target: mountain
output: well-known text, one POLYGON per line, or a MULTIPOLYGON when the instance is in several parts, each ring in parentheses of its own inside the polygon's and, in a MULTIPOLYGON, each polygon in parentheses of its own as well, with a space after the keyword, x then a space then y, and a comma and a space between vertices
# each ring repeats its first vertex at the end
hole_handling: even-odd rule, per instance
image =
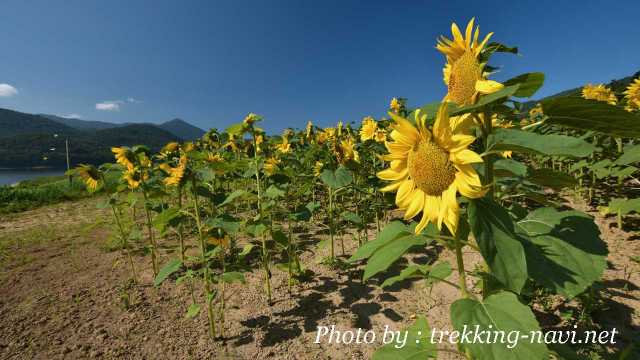
POLYGON ((89 132, 83 132, 75 130, 69 133, 56 137, 49 134, 22 134, 10 137, 0 138, 0 168, 50 167, 55 168, 64 168, 66 164, 65 139, 69 139, 69 149, 71 166, 83 163, 99 165, 106 162, 114 162, 110 148, 114 146, 130 146, 141 144, 148 146, 152 151, 157 151, 168 142, 182 140, 173 134, 156 126, 148 124, 133 124, 106 129, 89 132))
MULTIPOLYGON (((69 119, 51 115, 36 115, 0 108, 0 168, 57 167, 65 168, 66 164, 65 139, 69 139, 69 149, 72 166, 81 163, 100 164, 113 161, 113 155, 109 149, 114 146, 129 146, 144 144, 156 152, 169 141, 183 141, 184 138, 157 125, 145 123, 113 124, 104 122, 69 119)), ((173 121, 168 123, 170 129, 184 133, 188 130, 194 135, 196 128, 183 121, 173 121)))
POLYGON ((41 116, 56 122, 78 130, 96 130, 112 128, 119 126, 120 125, 111 123, 99 121, 84 120, 75 118, 69 118, 52 115, 40 114, 41 116))
POLYGON ((8 137, 25 134, 43 133, 50 134, 76 132, 73 128, 42 116, 23 113, 6 109, 0 109, 0 137, 8 137))
POLYGON ((201 137, 206 133, 203 130, 188 123, 181 119, 176 118, 170 121, 160 124, 159 127, 183 139, 188 140, 193 140, 201 137))

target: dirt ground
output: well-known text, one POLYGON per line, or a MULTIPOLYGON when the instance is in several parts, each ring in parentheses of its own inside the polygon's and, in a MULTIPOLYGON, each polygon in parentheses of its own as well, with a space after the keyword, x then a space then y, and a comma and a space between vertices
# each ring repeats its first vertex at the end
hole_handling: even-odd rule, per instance
MULTIPOLYGON (((416 315, 426 315, 432 328, 450 329, 448 307, 458 297, 457 290, 445 284, 438 284, 429 291, 419 282, 406 281, 382 292, 374 278, 363 285, 359 272, 333 270, 318 262, 328 251, 311 246, 314 251, 303 254, 303 262, 314 274, 311 281, 297 285, 293 296, 288 293, 286 273, 273 269, 274 305, 268 307, 262 286, 262 271, 246 273, 247 285, 230 285, 223 341, 212 341, 208 338, 206 312, 201 312, 196 319, 184 318, 191 298, 187 286, 169 280, 155 289, 148 257, 136 256, 135 261, 141 278, 140 284, 125 292, 128 269, 120 251, 106 251, 107 226, 90 226, 98 219, 110 220, 109 213, 96 209, 96 198, 42 208, 1 218, 0 227, 0 359, 77 359, 82 358, 183 359, 368 359, 379 344, 314 344, 317 327, 334 325, 341 330, 374 329, 380 336, 386 325, 397 331, 411 324, 416 315)), ((605 327, 616 326, 627 343, 638 336, 640 325, 640 265, 630 261, 629 256, 640 255, 640 242, 635 232, 618 230, 612 218, 603 218, 591 211, 609 247, 609 268, 605 271, 603 284, 608 307, 594 317, 605 327)), ((434 253, 425 251, 411 254, 411 262, 424 263, 433 258, 434 253)), ((299 239, 314 244, 327 236, 313 232, 299 239)), ((479 254, 468 251, 465 255, 469 269, 480 259, 479 254)), ((344 237, 348 254, 357 246, 351 238, 344 237)), ((440 352, 441 359, 459 359, 453 352, 440 352)), ((455 264, 453 255, 444 250, 439 256, 455 264)), ((163 247, 162 262, 176 255, 163 247)), ((575 207, 587 211, 586 205, 578 203, 575 207)))

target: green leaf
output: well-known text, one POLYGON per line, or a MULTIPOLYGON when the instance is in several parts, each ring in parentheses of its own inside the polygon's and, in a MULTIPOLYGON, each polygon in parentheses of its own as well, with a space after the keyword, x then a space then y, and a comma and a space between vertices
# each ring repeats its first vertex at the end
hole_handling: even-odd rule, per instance
POLYGON ((424 284, 428 287, 449 277, 452 273, 452 269, 451 264, 447 261, 443 261, 431 266, 427 275, 426 274, 427 278, 424 284))
POLYGON ((533 96, 539 89, 543 85, 545 77, 543 73, 539 72, 532 73, 527 73, 523 74, 511 79, 507 80, 503 85, 508 86, 518 84, 519 87, 513 96, 522 98, 529 97, 533 96))
POLYGON ((608 213, 617 214, 618 212, 622 215, 628 214, 632 212, 640 213, 640 198, 630 199, 615 198, 610 201, 608 208, 608 213))
POLYGON ((233 202, 235 199, 240 198, 249 194, 247 191, 243 190, 235 190, 235 191, 228 195, 226 198, 219 206, 224 206, 233 202))
POLYGON ((385 226, 381 232, 378 235, 375 240, 369 241, 365 243, 359 248, 356 251, 348 261, 353 262, 369 258, 376 251, 383 246, 394 240, 397 237, 401 235, 409 235, 411 232, 406 225, 399 221, 393 221, 385 226))
POLYGON ((161 212, 154 217, 152 223, 155 228, 162 233, 164 233, 172 220, 180 216, 180 209, 175 207, 170 208, 166 209, 161 212))
POLYGON ((201 307, 200 305, 196 303, 192 303, 189 307, 188 309, 185 317, 188 318, 192 318, 196 317, 199 313, 201 309, 201 307))
POLYGON ((352 174, 348 169, 341 166, 334 171, 326 169, 321 173, 320 177, 324 184, 333 189, 337 189, 348 185, 353 181, 352 174))
POLYGON ((626 166, 626 167, 619 169, 616 170, 611 173, 611 176, 614 177, 624 179, 630 176, 635 173, 639 169, 633 166, 626 166))
POLYGON ((341 218, 354 224, 360 224, 363 222, 362 221, 361 217, 353 212, 349 211, 345 211, 341 213, 341 218))
POLYGON ((549 116, 545 123, 575 128, 583 130, 591 130, 610 135, 627 138, 632 137, 636 138, 640 136, 640 116, 634 114, 627 111, 620 107, 593 100, 589 100, 578 97, 558 97, 546 99, 541 101, 544 115, 549 116))
POLYGON ((519 293, 528 277, 527 272, 527 264, 524 249, 515 232, 513 221, 505 208, 488 199, 471 200, 468 211, 471 228, 481 253, 489 267, 492 275, 510 290, 519 293))
POLYGON ((225 131, 230 135, 236 136, 240 135, 244 133, 244 125, 241 121, 240 123, 236 123, 229 126, 225 131))
POLYGON ((616 165, 626 165, 637 162, 640 162, 640 144, 636 145, 630 146, 625 146, 623 153, 615 162, 616 165))
POLYGON ((239 258, 242 259, 248 255, 254 247, 256 245, 252 244, 246 244, 243 248, 243 249, 238 255, 239 258))
POLYGON ((377 250, 368 260, 364 269, 363 280, 366 280, 379 273, 387 269, 396 261, 401 257, 411 248, 415 246, 421 245, 423 246, 428 244, 432 241, 423 235, 417 235, 413 233, 408 234, 403 236, 403 235, 397 237, 377 250))
POLYGON ((382 289, 383 288, 390 286, 398 282, 411 278, 420 277, 424 276, 425 272, 427 271, 426 267, 418 265, 410 265, 402 270, 399 275, 390 277, 385 280, 381 285, 382 289))
POLYGON ((577 179, 563 172, 556 171, 551 169, 543 168, 539 169, 532 169, 528 175, 527 180, 536 184, 543 186, 552 188, 556 190, 560 190, 567 187, 574 187, 577 183, 577 179))
POLYGON ((507 292, 500 292, 489 296, 481 301, 473 299, 460 299, 451 304, 451 320, 454 328, 460 332, 459 343, 460 348, 469 351, 473 359, 492 360, 540 360, 548 358, 548 351, 544 342, 532 341, 532 332, 540 331, 539 325, 530 308, 519 302, 515 294, 507 292), (505 341, 485 342, 474 342, 473 331, 491 332, 503 330, 505 341), (516 331, 519 332, 517 342, 514 344, 516 331), (471 332, 470 336, 463 334, 471 332), (523 335, 529 338, 519 338, 523 335))
POLYGON ((581 293, 595 281, 600 279, 606 265, 607 246, 601 239, 599 230, 591 217, 578 211, 565 211, 561 212, 553 208, 547 207, 534 210, 518 223, 516 229, 524 245, 529 276, 542 285, 568 298, 572 298, 581 293))
POLYGON ((518 161, 510 159, 499 159, 494 162, 494 175, 499 176, 504 176, 506 177, 511 176, 526 177, 528 173, 528 167, 524 164, 518 161))
POLYGON ((510 150, 518 152, 573 157, 579 158, 588 156, 597 149, 594 145, 578 138, 562 135, 549 134, 543 135, 515 129, 508 129, 498 128, 490 137, 489 142, 492 146, 491 149, 499 151, 510 150))
POLYGON ((274 199, 279 198, 285 195, 285 191, 280 189, 276 186, 275 185, 271 185, 266 190, 264 195, 269 198, 274 199))
POLYGON ((243 273, 239 272, 226 272, 221 275, 221 277, 222 281, 226 283, 231 283, 238 282, 244 284, 246 283, 246 281, 243 273))
POLYGON ((435 359, 437 355, 437 350, 436 345, 432 343, 429 337, 431 332, 428 322, 423 316, 419 316, 413 325, 406 329, 400 332, 402 338, 406 333, 406 342, 404 346, 400 347, 394 341, 377 349, 373 355, 371 360, 418 360, 435 359))
POLYGON ((515 94, 518 90, 520 85, 518 84, 514 84, 516 85, 506 86, 502 89, 496 92, 482 96, 480 97, 479 101, 475 104, 461 107, 450 113, 451 116, 455 116, 479 110, 483 108, 488 105, 493 104, 497 102, 503 102, 503 100, 515 94))
POLYGON ((182 267, 182 262, 178 259, 173 259, 163 266, 158 273, 158 274, 154 280, 154 286, 158 286, 167 278, 172 274, 177 271, 182 267))

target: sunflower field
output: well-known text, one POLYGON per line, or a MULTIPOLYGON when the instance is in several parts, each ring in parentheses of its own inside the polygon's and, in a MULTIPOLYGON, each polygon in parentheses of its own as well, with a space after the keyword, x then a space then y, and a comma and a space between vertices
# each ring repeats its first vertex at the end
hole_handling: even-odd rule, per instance
MULTIPOLYGON (((523 104, 544 84, 544 73, 528 72, 501 83, 491 79, 496 69, 490 64, 493 53, 517 54, 519 49, 493 41, 492 33, 482 35, 472 19, 462 31, 453 23, 451 37, 441 36, 435 47, 443 56, 443 78, 447 96, 420 105, 400 97, 391 99, 387 116, 321 128, 309 121, 305 129, 288 129, 277 135, 265 133, 260 124, 269 120, 253 113, 224 130, 211 129, 198 141, 167 144, 156 154, 143 145, 113 148, 114 163, 100 166, 82 165, 71 171, 83 179, 89 192, 104 192, 104 180, 115 173, 120 180, 117 187, 110 186, 99 206, 110 214, 111 235, 133 287, 150 285, 140 274, 151 271, 155 288, 171 281, 190 290, 190 301, 184 305, 186 318, 203 320, 211 342, 222 342, 229 336, 230 288, 245 285, 247 273, 259 274, 266 307, 280 301, 274 290, 273 272, 285 273, 287 296, 295 298, 300 286, 315 276, 302 256, 319 248, 329 249, 317 262, 334 273, 348 273, 354 282, 384 290, 409 280, 422 282, 425 294, 436 284, 448 286, 457 295, 448 302, 451 327, 461 333, 465 327, 526 332, 545 330, 534 302, 545 295, 562 303, 579 302, 586 307, 597 299, 598 286, 607 265, 608 248, 592 215, 564 205, 556 194, 569 192, 581 201, 593 204, 603 216, 613 216, 619 229, 627 227, 631 213, 640 212, 640 200, 635 177, 640 156, 640 78, 620 94, 602 85, 585 85, 581 96, 547 98, 532 108, 523 104), (406 257, 418 249, 429 255, 427 261, 415 262, 406 257), (323 236, 321 242, 310 244, 304 239, 313 228, 323 236), (132 257, 144 254, 146 265, 141 267, 132 257), (479 254, 475 262, 468 263, 467 252, 479 254)), ((427 309, 422 310, 408 329, 409 343, 401 349, 388 344, 377 348, 372 359, 425 359, 429 358, 510 359, 586 358, 576 348, 542 342, 520 342, 515 348, 503 343, 462 342, 448 349, 428 341, 427 309)), ((628 340, 621 356, 635 358, 628 340)))

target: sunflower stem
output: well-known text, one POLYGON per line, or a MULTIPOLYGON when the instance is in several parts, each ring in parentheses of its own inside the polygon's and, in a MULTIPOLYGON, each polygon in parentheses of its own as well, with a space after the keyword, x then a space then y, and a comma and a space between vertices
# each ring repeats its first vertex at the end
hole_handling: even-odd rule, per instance
POLYGON ((202 229, 203 227, 200 216, 198 197, 195 178, 192 179, 192 192, 194 204, 194 208, 196 223, 200 245, 202 266, 203 266, 203 277, 205 294, 207 306, 207 311, 209 323, 209 333, 211 338, 216 338, 215 321, 212 305, 212 300, 210 297, 211 291, 209 281, 209 268, 206 256, 206 248, 204 236, 202 229))
MULTIPOLYGON (((263 231, 261 234, 262 258, 263 266, 265 274, 265 286, 267 294, 268 304, 272 305, 272 300, 270 278, 268 251, 266 244, 265 232, 263 231)), ((257 202, 260 221, 263 221, 263 212, 261 200, 261 191, 260 182, 259 167, 258 150, 257 138, 255 132, 253 134, 254 149, 254 153, 256 176, 257 202)))
POLYGON ((459 276, 459 284, 462 294, 465 298, 469 298, 469 292, 466 285, 466 276, 462 251, 462 244, 457 234, 454 237, 454 242, 456 258, 457 265, 459 276))
MULTIPOLYGON (((494 190, 493 161, 493 156, 489 153, 484 160, 485 180, 486 184, 489 188, 488 195, 492 199, 494 195, 494 190)), ((491 114, 488 112, 484 112, 484 129, 483 134, 485 147, 485 151, 488 152, 490 151, 490 145, 488 141, 489 136, 493 131, 491 114)))

